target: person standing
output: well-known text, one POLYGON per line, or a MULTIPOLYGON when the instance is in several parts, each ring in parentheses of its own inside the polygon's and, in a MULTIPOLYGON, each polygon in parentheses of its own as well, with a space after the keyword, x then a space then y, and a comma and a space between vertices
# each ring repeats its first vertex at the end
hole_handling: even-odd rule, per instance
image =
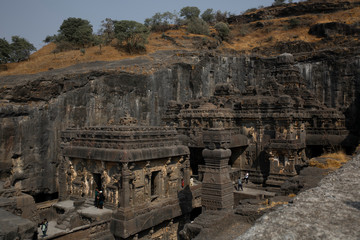
POLYGON ((94 203, 95 207, 98 207, 99 203, 98 199, 100 198, 98 198, 99 192, 98 188, 96 188, 95 191, 95 198, 94 203))
POLYGON ((246 185, 248 183, 249 175, 249 174, 247 171, 244 178, 246 185))
POLYGON ((238 179, 238 189, 237 189, 239 192, 240 188, 242 192, 243 190, 242 181, 240 177, 238 179))
POLYGON ((104 193, 103 195, 103 191, 100 191, 98 197, 99 202, 98 203, 98 208, 102 209, 103 207, 104 202, 105 198, 104 193))
POLYGON ((41 222, 40 228, 43 234, 43 237, 48 236, 46 235, 48 227, 48 222, 46 218, 45 218, 42 223, 41 222))

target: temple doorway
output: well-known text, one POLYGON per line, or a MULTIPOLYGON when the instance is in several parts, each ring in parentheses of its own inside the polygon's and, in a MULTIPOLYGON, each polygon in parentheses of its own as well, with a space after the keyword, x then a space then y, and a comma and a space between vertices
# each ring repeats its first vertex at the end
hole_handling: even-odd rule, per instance
POLYGON ((152 172, 151 179, 151 195, 158 195, 159 193, 159 171, 155 171, 157 172, 152 172))
POLYGON ((101 188, 102 190, 102 187, 101 174, 97 173, 93 173, 93 178, 95 183, 94 187, 100 190, 101 188))

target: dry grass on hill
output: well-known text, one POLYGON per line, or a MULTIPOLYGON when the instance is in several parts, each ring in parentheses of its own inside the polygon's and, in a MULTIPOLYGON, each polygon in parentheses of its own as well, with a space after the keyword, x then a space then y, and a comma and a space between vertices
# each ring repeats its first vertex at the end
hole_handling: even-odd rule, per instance
POLYGON ((314 158, 309 161, 309 166, 316 167, 324 169, 335 169, 339 168, 345 163, 350 160, 350 156, 347 155, 343 152, 335 152, 337 153, 333 153, 325 154, 317 158, 314 158))
MULTIPOLYGON (((320 39, 308 34, 309 26, 316 23, 332 22, 333 21, 351 24, 359 22, 360 16, 360 7, 349 10, 330 14, 304 15, 297 17, 282 18, 270 20, 260 21, 264 23, 265 27, 256 29, 253 23, 231 26, 232 31, 229 43, 224 42, 217 50, 233 50, 241 52, 250 53, 253 48, 260 47, 269 47, 273 46, 278 42, 294 41, 315 42, 320 40, 320 39), (289 20, 293 18, 299 19, 299 25, 294 29, 289 28, 289 20)), ((7 64, 8 70, 0 72, 0 76, 23 74, 32 74, 49 70, 67 67, 79 63, 99 61, 113 61, 140 56, 141 54, 130 55, 123 51, 119 51, 115 48, 111 46, 105 46, 100 50, 98 46, 86 48, 84 55, 79 50, 75 50, 53 54, 56 45, 50 43, 31 55, 30 59, 24 62, 7 64)), ((172 42, 161 37, 162 33, 151 33, 146 46, 147 52, 145 55, 150 54, 159 50, 166 50, 185 49, 192 50, 196 48, 196 44, 193 37, 210 38, 206 36, 187 34, 184 28, 177 30, 170 30, 164 33, 181 44, 175 46, 172 42)))
POLYGON ((315 36, 308 34, 309 28, 312 25, 317 23, 336 22, 341 22, 349 24, 359 23, 360 17, 360 8, 358 7, 353 9, 329 14, 319 14, 315 15, 309 14, 296 17, 281 18, 270 20, 266 20, 258 21, 263 23, 265 27, 254 30, 253 23, 232 26, 232 40, 230 44, 226 44, 224 47, 246 52, 251 50, 256 47, 269 47, 280 41, 284 42, 293 41, 302 41, 310 43, 319 41, 320 39, 315 36), (299 26, 295 28, 289 28, 289 21, 292 19, 297 19, 299 23, 299 26))

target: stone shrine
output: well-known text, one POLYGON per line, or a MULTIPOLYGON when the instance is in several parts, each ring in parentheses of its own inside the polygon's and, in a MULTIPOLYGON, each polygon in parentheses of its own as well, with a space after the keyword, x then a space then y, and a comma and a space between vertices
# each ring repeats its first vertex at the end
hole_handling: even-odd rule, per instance
POLYGON ((285 53, 277 57, 277 66, 265 82, 266 87, 260 88, 248 85, 243 91, 238 90, 232 83, 225 83, 216 85, 214 96, 204 97, 181 104, 174 102, 169 102, 169 107, 164 117, 164 121, 169 125, 175 125, 185 144, 190 147, 192 170, 202 178, 204 170, 202 165, 207 163, 198 154, 205 146, 202 140, 205 132, 213 128, 223 128, 230 136, 228 146, 231 151, 231 155, 228 163, 231 167, 230 173, 233 180, 246 172, 250 172, 250 181, 255 183, 279 186, 288 178, 297 174, 297 170, 307 163, 308 158, 305 147, 309 150, 308 155, 312 151, 319 151, 336 146, 347 147, 346 139, 348 132, 345 127, 345 117, 340 111, 330 108, 319 102, 305 86, 304 81, 299 70, 294 64, 293 55, 285 53))
MULTIPOLYGON (((121 126, 86 127, 79 129, 71 128, 62 133, 62 145, 63 159, 62 163, 64 171, 60 173, 60 199, 70 198, 74 199, 87 198, 94 198, 95 188, 103 189, 106 199, 105 206, 114 210, 113 218, 111 222, 111 231, 116 238, 126 238, 141 231, 155 226, 166 220, 170 220, 192 210, 192 198, 185 198, 188 202, 179 196, 185 193, 190 181, 189 149, 178 141, 175 129, 166 127, 147 127, 130 124, 121 126)), ((121 123, 129 122, 122 119, 121 123)))

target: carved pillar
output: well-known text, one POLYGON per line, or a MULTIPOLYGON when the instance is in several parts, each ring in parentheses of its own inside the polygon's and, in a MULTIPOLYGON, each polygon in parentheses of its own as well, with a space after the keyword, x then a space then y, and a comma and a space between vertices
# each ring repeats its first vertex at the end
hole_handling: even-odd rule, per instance
POLYGON ((159 189, 159 195, 161 198, 165 196, 164 185, 164 176, 163 171, 160 171, 159 174, 159 187, 158 185, 159 189))
POLYGON ((269 173, 273 173, 277 172, 275 170, 275 168, 277 169, 279 165, 279 159, 275 160, 275 156, 273 152, 274 151, 269 150, 271 151, 268 151, 269 157, 269 162, 270 168, 269 173))
POLYGON ((203 150, 202 154, 204 158, 205 162, 204 177, 202 185, 202 195, 201 195, 203 210, 211 210, 232 209, 233 205, 233 186, 230 179, 228 162, 231 155, 231 150, 227 149, 229 145, 231 137, 230 136, 230 132, 220 129, 213 129, 205 132, 203 136, 206 149, 203 150))
POLYGON ((288 160, 289 162, 289 169, 290 173, 294 173, 294 174, 296 173, 295 164, 295 155, 296 153, 292 151, 289 154, 288 160))
POLYGON ((184 183, 185 187, 189 185, 190 183, 190 177, 191 179, 190 172, 190 165, 189 156, 187 156, 184 162, 184 183))
POLYGON ((120 197, 120 206, 124 208, 129 207, 130 207, 130 196, 131 192, 130 191, 130 187, 131 171, 128 169, 127 164, 124 164, 122 170, 122 175, 121 173, 122 181, 122 187, 120 197))
POLYGON ((61 157, 60 162, 60 164, 58 170, 58 186, 59 196, 59 200, 65 200, 68 198, 69 192, 69 184, 71 184, 70 177, 71 179, 70 172, 68 172, 69 164, 68 165, 69 160, 68 157, 61 157))

